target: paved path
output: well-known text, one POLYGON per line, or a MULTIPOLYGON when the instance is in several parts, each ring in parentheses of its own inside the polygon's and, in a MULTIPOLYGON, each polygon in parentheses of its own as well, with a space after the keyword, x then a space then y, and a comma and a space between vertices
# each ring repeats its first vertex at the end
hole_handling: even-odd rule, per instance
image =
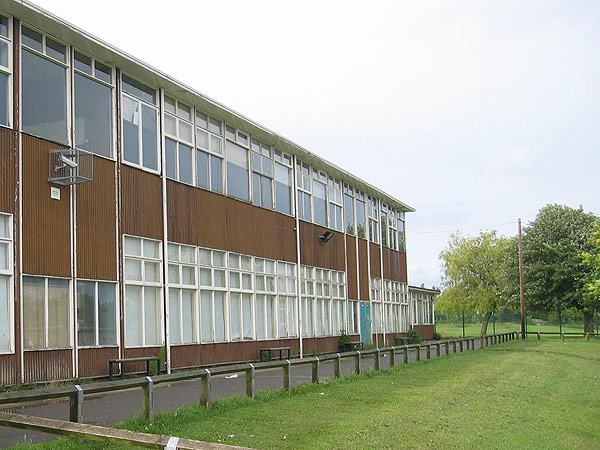
MULTIPOLYGON (((83 419, 85 423, 100 425, 115 425, 130 417, 141 415, 142 394, 139 388, 126 391, 120 391, 94 396, 86 396, 83 405, 83 419)), ((200 396, 200 380, 192 380, 168 384, 160 384, 155 387, 154 398, 155 413, 173 410, 182 406, 198 403, 200 396)), ((60 401, 52 400, 31 406, 10 408, 3 411, 40 417, 69 420, 69 401, 60 401)), ((245 395, 245 372, 234 375, 212 377, 212 399, 240 394, 245 395)), ((26 441, 35 443, 49 441, 58 436, 44 433, 19 430, 14 428, 0 427, 0 449, 26 441)), ((276 390, 282 388, 283 380, 282 368, 269 370, 256 370, 255 390, 276 390)), ((296 385, 302 382, 311 381, 311 365, 291 366, 292 385, 296 385)), ((321 365, 319 375, 321 379, 333 378, 333 362, 326 362, 321 365)), ((354 358, 342 359, 340 370, 343 375, 354 371, 354 358)), ((374 357, 365 357, 362 361, 362 371, 371 370, 374 366, 374 357)), ((389 367, 389 353, 382 353, 381 368, 389 367)), ((409 361, 416 361, 416 351, 409 351, 409 361)), ((396 354, 396 364, 402 364, 402 352, 396 354)), ((439 355, 434 344, 431 353, 433 358, 439 355)), ((426 346, 421 351, 421 359, 426 359, 426 346)), ((476 338, 475 349, 479 348, 480 342, 476 338)), ((443 344, 441 355, 445 355, 445 348, 443 344)), ((450 353, 454 350, 450 344, 450 353)))

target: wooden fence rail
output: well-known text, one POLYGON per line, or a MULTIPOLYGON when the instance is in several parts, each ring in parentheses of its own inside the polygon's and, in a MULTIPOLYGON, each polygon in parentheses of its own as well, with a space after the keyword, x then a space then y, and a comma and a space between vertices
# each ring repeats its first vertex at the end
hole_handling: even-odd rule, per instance
POLYGON ((574 332, 558 332, 530 331, 525 333, 528 335, 536 335, 538 340, 540 340, 542 335, 556 335, 560 336, 564 340, 568 336, 579 337, 577 336, 585 337, 587 341, 594 337, 600 337, 600 333, 596 333, 574 332))
POLYGON ((0 425, 22 429, 38 431, 81 439, 108 442, 130 446, 137 446, 154 449, 210 450, 228 450, 243 449, 243 447, 232 446, 223 444, 208 443, 199 441, 168 436, 134 432, 126 430, 79 423, 0 412, 0 425))
MULTIPOLYGON (((149 421, 153 416, 153 402, 154 388, 157 384, 199 379, 201 383, 200 403, 208 407, 211 402, 211 379, 216 376, 238 373, 245 373, 246 381, 246 395, 252 398, 255 396, 255 383, 256 371, 281 368, 283 372, 282 387, 289 390, 291 386, 291 366, 312 365, 312 382, 320 381, 320 372, 322 364, 328 362, 334 362, 334 376, 339 378, 341 359, 354 358, 354 372, 359 375, 362 370, 362 358, 373 357, 375 361, 375 370, 381 370, 381 354, 390 354, 390 366, 396 365, 396 353, 402 353, 402 360, 406 365, 409 361, 409 352, 415 352, 417 362, 421 360, 422 349, 425 348, 427 360, 432 357, 432 349, 435 345, 436 356, 441 356, 441 349, 444 344, 446 354, 450 354, 451 344, 453 353, 475 349, 475 338, 450 339, 420 344, 415 344, 329 354, 306 358, 253 363, 248 363, 193 370, 142 378, 120 380, 62 387, 0 393, 0 405, 36 401, 57 398, 70 398, 70 421, 79 423, 83 421, 82 410, 84 395, 101 393, 134 388, 142 388, 142 413, 149 421)), ((481 348, 492 345, 517 339, 519 333, 512 332, 492 335, 484 335, 479 338, 481 348)))

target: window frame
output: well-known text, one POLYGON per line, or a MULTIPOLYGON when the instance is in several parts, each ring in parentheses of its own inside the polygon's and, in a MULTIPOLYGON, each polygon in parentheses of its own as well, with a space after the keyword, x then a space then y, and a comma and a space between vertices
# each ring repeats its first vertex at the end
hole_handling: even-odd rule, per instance
POLYGON ((199 319, 199 343, 212 343, 229 342, 229 307, 228 302, 229 284, 228 261, 228 252, 223 250, 201 247, 197 247, 198 257, 197 256, 198 274, 197 280, 198 286, 198 299, 199 305, 198 309, 199 319), (210 340, 204 340, 203 334, 202 292, 210 292, 210 302, 211 312, 210 322, 211 328, 211 336, 210 340), (216 329, 215 301, 215 292, 221 292, 223 297, 224 322, 223 323, 223 340, 216 340, 216 329), (205 286, 200 283, 200 270, 207 269, 211 271, 212 286, 205 286), (225 275, 225 286, 215 286, 214 279, 214 274, 215 270, 223 271, 225 275), (203 263, 200 257, 200 251, 209 251, 211 260, 210 264, 203 263), (223 255, 223 265, 219 266, 214 264, 214 257, 215 251, 223 255))
POLYGON ((13 17, 10 15, 0 11, 0 14, 8 19, 8 28, 7 37, 0 35, 0 41, 5 42, 8 46, 8 66, 0 66, 0 72, 7 75, 7 95, 6 112, 7 116, 6 118, 7 124, 2 124, 0 118, 0 127, 12 128, 13 124, 13 98, 14 94, 13 90, 14 62, 14 51, 13 47, 14 37, 14 32, 13 17))
POLYGON ((163 122, 164 138, 162 143, 165 153, 165 178, 192 186, 196 186, 196 141, 195 136, 196 132, 195 127, 195 111, 194 107, 183 102, 161 90, 162 99, 163 105, 161 118, 163 122), (182 180, 180 171, 181 165, 180 163, 182 150, 181 146, 188 147, 190 151, 191 165, 191 181, 182 180), (173 141, 175 145, 175 179, 168 174, 169 169, 168 165, 167 150, 167 140, 173 141), (190 140, 186 141, 181 135, 182 124, 189 125, 190 131, 190 140), (171 118, 175 124, 175 133, 171 133, 167 131, 167 117, 171 118), (179 114, 181 104, 190 110, 190 118, 188 119, 179 114), (174 104, 175 112, 168 111, 166 107, 167 99, 173 100, 174 104))
POLYGON ((167 261, 167 289, 169 289, 169 345, 191 345, 200 343, 198 320, 199 316, 198 309, 198 274, 197 247, 189 245, 172 242, 168 242, 167 261), (192 342, 185 342, 184 336, 183 317, 183 291, 193 291, 192 304, 192 342), (173 343, 170 337, 174 334, 171 325, 170 318, 172 313, 170 309, 170 304, 172 300, 171 293, 172 290, 177 291, 178 296, 177 301, 179 304, 179 343, 173 343), (193 268, 194 280, 194 284, 186 284, 183 280, 184 268, 193 268), (193 257, 193 262, 183 261, 181 254, 182 247, 189 248, 193 257), (170 271, 173 266, 177 267, 179 282, 171 281, 170 277, 171 271, 170 271), (171 254, 171 248, 177 247, 177 259, 172 259, 171 254))
MULTIPOLYGON (((95 345, 80 345, 78 334, 77 337, 77 348, 112 348, 119 347, 120 339, 119 312, 119 295, 118 282, 114 281, 77 278, 75 281, 75 295, 78 296, 78 283, 81 282, 94 283, 94 297, 95 319, 95 345), (115 344, 107 344, 103 345, 99 344, 99 295, 98 290, 100 283, 113 285, 115 292, 115 344)), ((75 307, 78 308, 78 297, 75 307)), ((79 316, 78 314, 77 319, 79 325, 79 316)), ((79 329, 74 330, 78 333, 79 329)))
POLYGON ((8 249, 7 256, 7 269, 0 269, 0 276, 6 276, 8 279, 7 305, 8 315, 8 323, 9 345, 8 351, 0 348, 0 355, 7 354, 14 354, 16 350, 15 345, 15 328, 14 321, 15 317, 14 302, 10 300, 14 298, 14 263, 14 233, 13 226, 14 216, 11 214, 0 212, 0 221, 3 217, 7 218, 8 226, 8 237, 0 237, 0 244, 6 244, 8 249))
POLYGON ((200 189, 206 190, 223 195, 226 193, 226 139, 224 135, 225 122, 195 107, 194 116, 194 127, 193 131, 194 147, 194 169, 195 173, 194 180, 194 185, 200 189), (198 179, 199 175, 198 166, 198 152, 202 152, 208 155, 208 187, 200 186, 198 179), (213 183, 212 176, 213 172, 212 165, 213 158, 218 158, 221 163, 220 174, 221 177, 220 190, 213 189, 213 183), (204 148, 199 145, 198 132, 200 131, 204 133, 208 136, 208 147, 204 148), (211 149, 211 141, 213 137, 219 138, 221 150, 220 153, 211 149), (220 132, 217 133, 211 130, 210 126, 214 121, 219 123, 220 132), (200 120, 199 114, 205 116, 206 128, 199 124, 200 120))

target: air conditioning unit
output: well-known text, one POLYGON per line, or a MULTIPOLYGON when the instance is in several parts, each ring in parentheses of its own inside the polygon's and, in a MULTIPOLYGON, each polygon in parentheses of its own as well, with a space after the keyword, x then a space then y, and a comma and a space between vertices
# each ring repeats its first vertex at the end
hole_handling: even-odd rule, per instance
POLYGON ((84 150, 76 149, 54 149, 50 150, 49 173, 48 181, 52 183, 63 185, 71 185, 85 182, 93 180, 93 154, 84 150))

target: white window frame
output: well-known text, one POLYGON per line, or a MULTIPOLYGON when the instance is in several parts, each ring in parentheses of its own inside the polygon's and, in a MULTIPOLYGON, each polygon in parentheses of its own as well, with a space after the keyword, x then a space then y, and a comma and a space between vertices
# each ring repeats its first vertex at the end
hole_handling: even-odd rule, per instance
POLYGON ((228 264, 228 253, 222 250, 199 247, 197 252, 206 251, 210 252, 210 256, 211 260, 210 264, 203 263, 198 252, 197 262, 199 267, 199 271, 203 269, 210 270, 211 274, 212 286, 203 286, 200 282, 200 271, 197 276, 198 288, 198 299, 199 305, 198 309, 199 317, 199 322, 200 342, 203 343, 229 342, 229 308, 227 300, 229 288, 229 275, 227 270, 228 264), (224 330, 224 340, 216 340, 215 299, 214 292, 221 292, 223 296, 224 302, 223 306, 224 312, 224 321, 223 326, 224 330), (211 329, 211 337, 207 341, 203 337, 202 326, 203 322, 202 311, 202 292, 210 292, 210 297, 211 315, 210 319, 211 329), (224 272, 225 280, 225 286, 215 286, 214 279, 214 274, 216 270, 224 272), (215 251, 223 255, 223 266, 215 265, 214 260, 215 251))
POLYGON ((297 306, 296 278, 297 274, 296 264, 284 261, 277 261, 277 334, 280 339, 293 338, 298 337, 297 322, 298 313, 297 306), (279 303, 280 299, 284 301, 286 305, 286 321, 283 335, 280 331, 282 325, 279 318, 279 303), (293 327, 296 331, 291 334, 290 309, 293 313, 293 327), (283 283, 284 288, 281 287, 283 283))
POLYGON ((227 257, 229 290, 228 294, 229 316, 229 342, 242 342, 252 340, 256 340, 255 326, 254 301, 254 261, 252 256, 242 254, 234 252, 228 252, 227 257), (238 324, 240 332, 240 338, 234 340, 231 333, 233 320, 232 313, 232 293, 238 294, 240 303, 240 315, 238 324), (244 337, 244 326, 245 326, 243 309, 244 299, 244 295, 250 295, 250 324, 252 329, 250 337, 244 337), (240 264, 238 269, 230 266, 231 257, 239 257, 240 264), (231 278, 233 274, 237 275, 239 279, 239 287, 234 287, 231 282, 231 278), (246 289, 243 284, 244 275, 251 280, 252 287, 246 289), (250 268, 244 268, 241 262, 244 258, 248 258, 250 262, 250 268))
POLYGON ((343 185, 341 181, 330 176, 328 177, 327 198, 327 211, 329 228, 333 229, 340 232, 344 232, 345 230, 344 208, 343 203, 344 202, 343 185), (340 224, 339 229, 336 224, 339 218, 340 224), (331 213, 335 210, 335 215, 331 213))
POLYGON ((0 36, 0 41, 5 42, 8 46, 8 66, 0 66, 0 72, 8 75, 7 102, 6 106, 7 110, 7 124, 0 124, 0 127, 12 128, 13 118, 13 46, 13 17, 1 11, 0 14, 8 19, 8 37, 0 36))
POLYGON ((380 239, 379 234, 379 224, 380 220, 378 203, 377 199, 370 196, 369 195, 366 203, 367 211, 367 232, 368 240, 373 243, 378 244, 380 239))
MULTIPOLYGON (((171 242, 168 242, 168 253, 167 286, 169 290, 176 290, 178 294, 177 300, 179 304, 179 322, 180 326, 179 333, 179 343, 171 345, 183 345, 196 344, 200 343, 198 320, 199 315, 198 310, 198 277, 197 248, 193 246, 171 242), (192 321, 192 342, 185 342, 183 328, 183 300, 182 295, 184 291, 193 291, 192 308, 193 308, 192 321), (193 269, 194 279, 194 284, 187 284, 183 282, 183 271, 184 267, 193 269), (193 262, 184 261, 181 257, 181 248, 186 248, 190 249, 193 256, 193 262), (179 282, 170 281, 171 267, 177 267, 179 282), (173 248, 178 252, 176 259, 171 257, 173 248)), ((171 337, 174 333, 169 322, 169 331, 171 337)), ((171 292, 169 292, 169 301, 172 302, 171 292)), ((170 315, 173 312, 169 311, 170 315)))
POLYGON ((164 132, 164 140, 162 143, 165 149, 165 174, 168 179, 178 181, 185 184, 194 186, 196 183, 196 167, 195 127, 194 122, 195 112, 193 107, 179 100, 172 96, 161 91, 163 98, 163 113, 162 117, 164 132), (185 181, 181 179, 180 168, 181 146, 185 146, 189 148, 191 155, 191 181, 185 181), (167 140, 173 141, 175 145, 175 178, 168 175, 167 172, 166 144, 167 140), (167 117, 175 122, 175 133, 171 133, 167 131, 167 117), (186 141, 182 136, 181 129, 186 126, 189 126, 190 140, 186 141), (174 102, 175 111, 167 111, 168 99, 174 102), (185 118, 179 111, 185 108, 189 109, 189 119, 185 118))
POLYGON ((273 177, 274 181, 274 209, 278 212, 290 216, 295 216, 295 203, 294 186, 293 159, 290 155, 275 148, 274 149, 274 158, 275 162, 274 167, 274 173, 273 177), (284 167, 288 170, 288 184, 289 190, 288 194, 290 197, 290 212, 288 213, 281 211, 277 208, 277 194, 276 171, 278 164, 284 167))
POLYGON ((9 348, 5 350, 0 349, 0 354, 13 354, 15 351, 15 338, 14 315, 14 301, 10 301, 14 298, 14 266, 13 261, 14 255, 13 240, 13 215, 11 214, 0 213, 0 220, 3 218, 7 218, 8 226, 7 225, 8 235, 6 238, 0 237, 0 243, 7 244, 8 251, 7 253, 8 269, 0 269, 0 276, 4 276, 8 277, 8 298, 7 296, 8 318, 9 348))
POLYGON ((311 167, 307 164, 297 160, 297 178, 298 202, 298 211, 302 210, 302 217, 298 217, 301 220, 312 222, 313 214, 312 195, 312 186, 311 167), (310 210, 308 213, 308 217, 306 217, 306 211, 304 211, 304 204, 303 197, 307 196, 309 200, 308 203, 310 210))
MULTIPOLYGON (((84 346, 80 345, 78 337, 78 348, 111 348, 119 346, 120 338, 119 313, 119 294, 118 283, 113 281, 78 278, 76 280, 76 288, 75 293, 78 294, 77 284, 81 282, 94 283, 94 295, 95 317, 95 344, 90 346, 84 346), (115 344, 105 344, 103 345, 99 344, 99 301, 98 286, 100 283, 113 285, 115 292, 115 344)), ((76 307, 78 307, 78 300, 76 303, 76 307)), ((76 330, 77 334, 79 331, 77 328, 76 330)))
POLYGON ((203 111, 196 109, 194 114, 195 118, 194 137, 195 142, 194 161, 194 168, 195 174, 194 183, 198 188, 207 190, 223 195, 226 191, 226 176, 225 141, 224 134, 225 122, 208 114, 203 111), (198 152, 203 152, 207 154, 209 163, 208 178, 208 188, 199 185, 198 181, 197 164, 198 152), (212 189, 213 182, 212 177, 212 164, 211 156, 221 159, 221 183, 220 190, 216 190, 212 189), (208 147, 202 147, 199 142, 198 135, 199 132, 207 134, 208 142, 208 147), (216 152, 211 147, 211 142, 213 138, 218 139, 220 143, 220 152, 216 152), (211 125, 215 127, 218 123, 219 132, 212 129, 211 125), (206 127, 200 123, 205 120, 206 127), (199 117, 204 115, 205 119, 199 117))
POLYGON ((270 144, 253 137, 251 137, 251 169, 250 181, 252 194, 250 201, 253 205, 268 209, 275 209, 275 188, 274 181, 275 175, 274 152, 274 147, 270 144), (271 190, 271 201, 270 205, 262 205, 262 179, 264 178, 270 180, 271 190), (260 186, 261 192, 261 204, 254 203, 254 174, 258 175, 261 181, 260 186), (264 168, 265 160, 268 160, 268 164, 270 164, 270 175, 264 168), (255 159, 260 160, 260 168, 256 163, 255 159))

